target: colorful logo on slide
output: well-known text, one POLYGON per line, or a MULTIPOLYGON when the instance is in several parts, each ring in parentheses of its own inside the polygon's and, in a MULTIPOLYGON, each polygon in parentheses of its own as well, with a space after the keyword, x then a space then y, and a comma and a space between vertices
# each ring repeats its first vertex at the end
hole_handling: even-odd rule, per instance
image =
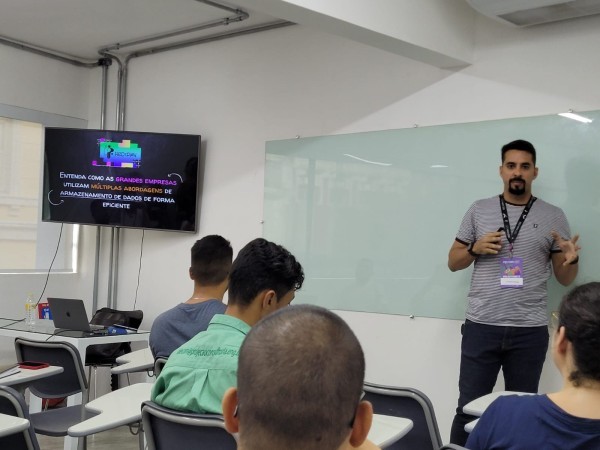
POLYGON ((103 138, 98 140, 98 144, 100 152, 100 160, 93 160, 91 165, 98 166, 103 166, 127 168, 139 168, 141 164, 141 149, 138 144, 131 141, 132 140, 125 139, 120 142, 116 142, 103 138))

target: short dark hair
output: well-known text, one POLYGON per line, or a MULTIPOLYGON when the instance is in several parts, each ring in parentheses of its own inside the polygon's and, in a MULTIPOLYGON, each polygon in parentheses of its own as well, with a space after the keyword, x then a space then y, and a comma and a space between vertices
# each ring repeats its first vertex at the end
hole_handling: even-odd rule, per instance
POLYGON ((239 253, 233 263, 229 281, 229 288, 228 305, 248 306, 260 292, 271 289, 275 291, 278 301, 290 291, 300 289, 304 280, 303 268, 293 255, 282 246, 258 237, 246 245, 239 253))
POLYGON ((501 150, 501 157, 502 163, 504 163, 505 157, 505 153, 510 150, 518 150, 526 152, 532 155, 534 166, 536 163, 536 151, 533 145, 528 141, 519 139, 508 143, 503 146, 501 150))
POLYGON ((591 282, 575 288, 564 297, 559 309, 559 326, 565 326, 566 337, 573 345, 575 369, 568 378, 578 387, 584 380, 600 381, 600 358, 598 354, 600 347, 600 282, 591 282))
POLYGON ((195 282, 208 286, 214 286, 219 284, 226 280, 231 270, 233 251, 229 241, 218 235, 209 235, 197 240, 191 249, 191 262, 190 273, 195 282))
POLYGON ((365 372, 364 354, 357 338, 350 328, 340 317, 324 308, 312 305, 299 305, 281 309, 267 316, 256 324, 249 333, 240 349, 238 369, 238 412, 240 423, 240 438, 248 449, 279 448, 283 449, 322 450, 337 449, 349 434, 363 388, 365 372))

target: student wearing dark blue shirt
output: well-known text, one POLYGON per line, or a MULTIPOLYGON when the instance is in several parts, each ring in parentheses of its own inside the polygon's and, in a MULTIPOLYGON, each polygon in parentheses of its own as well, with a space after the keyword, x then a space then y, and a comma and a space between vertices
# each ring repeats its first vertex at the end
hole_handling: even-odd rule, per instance
POLYGON ((593 282, 575 288, 563 299, 558 313, 553 340, 552 352, 554 361, 564 380, 561 391, 545 395, 500 397, 490 405, 481 418, 467 441, 466 447, 471 450, 527 450, 531 449, 558 450, 600 450, 600 283, 593 282))

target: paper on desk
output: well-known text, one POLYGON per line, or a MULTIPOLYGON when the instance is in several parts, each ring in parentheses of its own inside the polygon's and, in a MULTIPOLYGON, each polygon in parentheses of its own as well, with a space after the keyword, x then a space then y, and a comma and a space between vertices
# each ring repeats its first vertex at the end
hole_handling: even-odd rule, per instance
POLYGON ((1 372, 0 373, 0 378, 2 378, 10 376, 20 372, 20 368, 18 366, 14 366, 1 372))

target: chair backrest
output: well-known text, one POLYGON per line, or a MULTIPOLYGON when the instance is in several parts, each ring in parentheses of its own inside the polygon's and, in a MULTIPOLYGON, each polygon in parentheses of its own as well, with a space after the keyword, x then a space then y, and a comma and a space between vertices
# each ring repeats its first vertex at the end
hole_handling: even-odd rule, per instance
POLYGON ((193 448, 197 450, 234 450, 238 447, 235 438, 225 430, 223 417, 219 415, 187 413, 165 408, 151 401, 147 401, 142 404, 142 422, 149 450, 171 450, 175 448, 193 448))
MULTIPOLYGON (((23 396, 12 388, 5 386, 0 386, 0 413, 21 418, 29 419, 27 408, 23 396)), ((39 450, 37 439, 32 427, 31 426, 26 429, 18 433, 0 437, 0 448, 14 450, 39 450)))
POLYGON ((62 373, 34 381, 27 386, 34 395, 43 398, 57 398, 82 393, 84 401, 87 401, 88 385, 83 366, 77 350, 71 343, 56 341, 38 341, 21 338, 15 338, 15 345, 17 361, 36 361, 45 362, 51 365, 64 367, 62 373))
POLYGON ((365 400, 371 401, 375 413, 380 414, 407 418, 413 421, 413 428, 397 442, 386 448, 395 450, 406 449, 437 450, 443 445, 440 434, 432 403, 426 395, 417 389, 401 387, 383 386, 370 383, 364 383, 365 400))
POLYGON ((157 357, 154 362, 154 369, 153 369, 155 378, 156 376, 157 378, 165 365, 168 359, 167 357, 157 357))

